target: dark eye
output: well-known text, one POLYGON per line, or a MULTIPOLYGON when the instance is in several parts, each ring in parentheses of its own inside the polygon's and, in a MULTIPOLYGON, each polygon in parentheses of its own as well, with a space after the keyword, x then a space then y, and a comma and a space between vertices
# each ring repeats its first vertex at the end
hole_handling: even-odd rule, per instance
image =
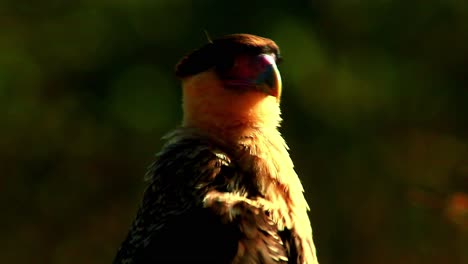
POLYGON ((223 59, 217 62, 216 66, 216 70, 219 72, 225 72, 231 69, 234 65, 234 58, 229 56, 227 57, 223 57, 223 59))

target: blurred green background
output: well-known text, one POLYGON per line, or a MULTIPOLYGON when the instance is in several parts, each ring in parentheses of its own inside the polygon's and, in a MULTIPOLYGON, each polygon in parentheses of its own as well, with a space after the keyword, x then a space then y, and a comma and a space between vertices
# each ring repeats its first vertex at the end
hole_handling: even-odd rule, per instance
POLYGON ((284 63, 280 65, 284 83, 282 131, 291 148, 291 154, 305 186, 319 259, 322 264, 369 263, 468 263, 468 4, 461 0, 406 1, 386 0, 287 1, 147 0, 17 1, 1 0, 0 5, 0 248, 1 263, 110 263, 134 216, 144 188, 143 174, 162 144, 161 137, 181 122, 180 84, 173 74, 174 65, 182 56, 205 43, 204 28, 214 37, 230 33, 252 33, 274 39, 281 46, 284 63))

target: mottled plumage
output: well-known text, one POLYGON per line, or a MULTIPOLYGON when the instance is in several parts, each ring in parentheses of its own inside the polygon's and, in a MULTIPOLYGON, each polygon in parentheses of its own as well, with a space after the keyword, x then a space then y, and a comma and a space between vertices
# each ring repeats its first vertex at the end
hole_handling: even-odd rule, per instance
POLYGON ((303 189, 288 153, 286 144, 277 129, 280 121, 279 100, 281 85, 276 67, 268 54, 279 56, 278 47, 270 40, 246 34, 237 34, 213 41, 181 60, 175 73, 182 79, 184 91, 184 120, 182 126, 165 137, 167 141, 147 175, 148 186, 136 218, 128 235, 117 253, 114 263, 161 263, 174 262, 197 263, 317 263, 310 224, 307 214, 308 207, 303 195, 303 189), (259 76, 267 70, 273 70, 274 75, 253 84, 246 76, 259 76), (250 71, 251 64, 260 69, 250 71))

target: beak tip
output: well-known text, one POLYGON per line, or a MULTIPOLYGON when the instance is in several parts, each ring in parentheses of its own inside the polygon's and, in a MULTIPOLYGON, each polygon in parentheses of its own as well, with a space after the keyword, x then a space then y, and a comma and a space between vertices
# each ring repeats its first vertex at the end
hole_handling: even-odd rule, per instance
POLYGON ((258 76, 256 80, 257 85, 258 85, 263 88, 261 90, 267 94, 276 97, 279 102, 279 98, 281 94, 281 79, 280 74, 276 66, 276 64, 272 63, 273 64, 268 64, 265 68, 258 76))

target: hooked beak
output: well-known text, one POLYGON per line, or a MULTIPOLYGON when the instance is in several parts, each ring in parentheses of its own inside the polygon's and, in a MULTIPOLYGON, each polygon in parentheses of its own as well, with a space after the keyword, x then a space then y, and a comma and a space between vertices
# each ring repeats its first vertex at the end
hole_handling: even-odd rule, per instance
POLYGON ((258 74, 255 80, 256 87, 261 91, 269 95, 276 97, 278 102, 280 101, 281 91, 282 87, 281 76, 278 69, 274 59, 271 55, 263 54, 256 57, 256 60, 258 60, 259 68, 261 69, 258 74))

